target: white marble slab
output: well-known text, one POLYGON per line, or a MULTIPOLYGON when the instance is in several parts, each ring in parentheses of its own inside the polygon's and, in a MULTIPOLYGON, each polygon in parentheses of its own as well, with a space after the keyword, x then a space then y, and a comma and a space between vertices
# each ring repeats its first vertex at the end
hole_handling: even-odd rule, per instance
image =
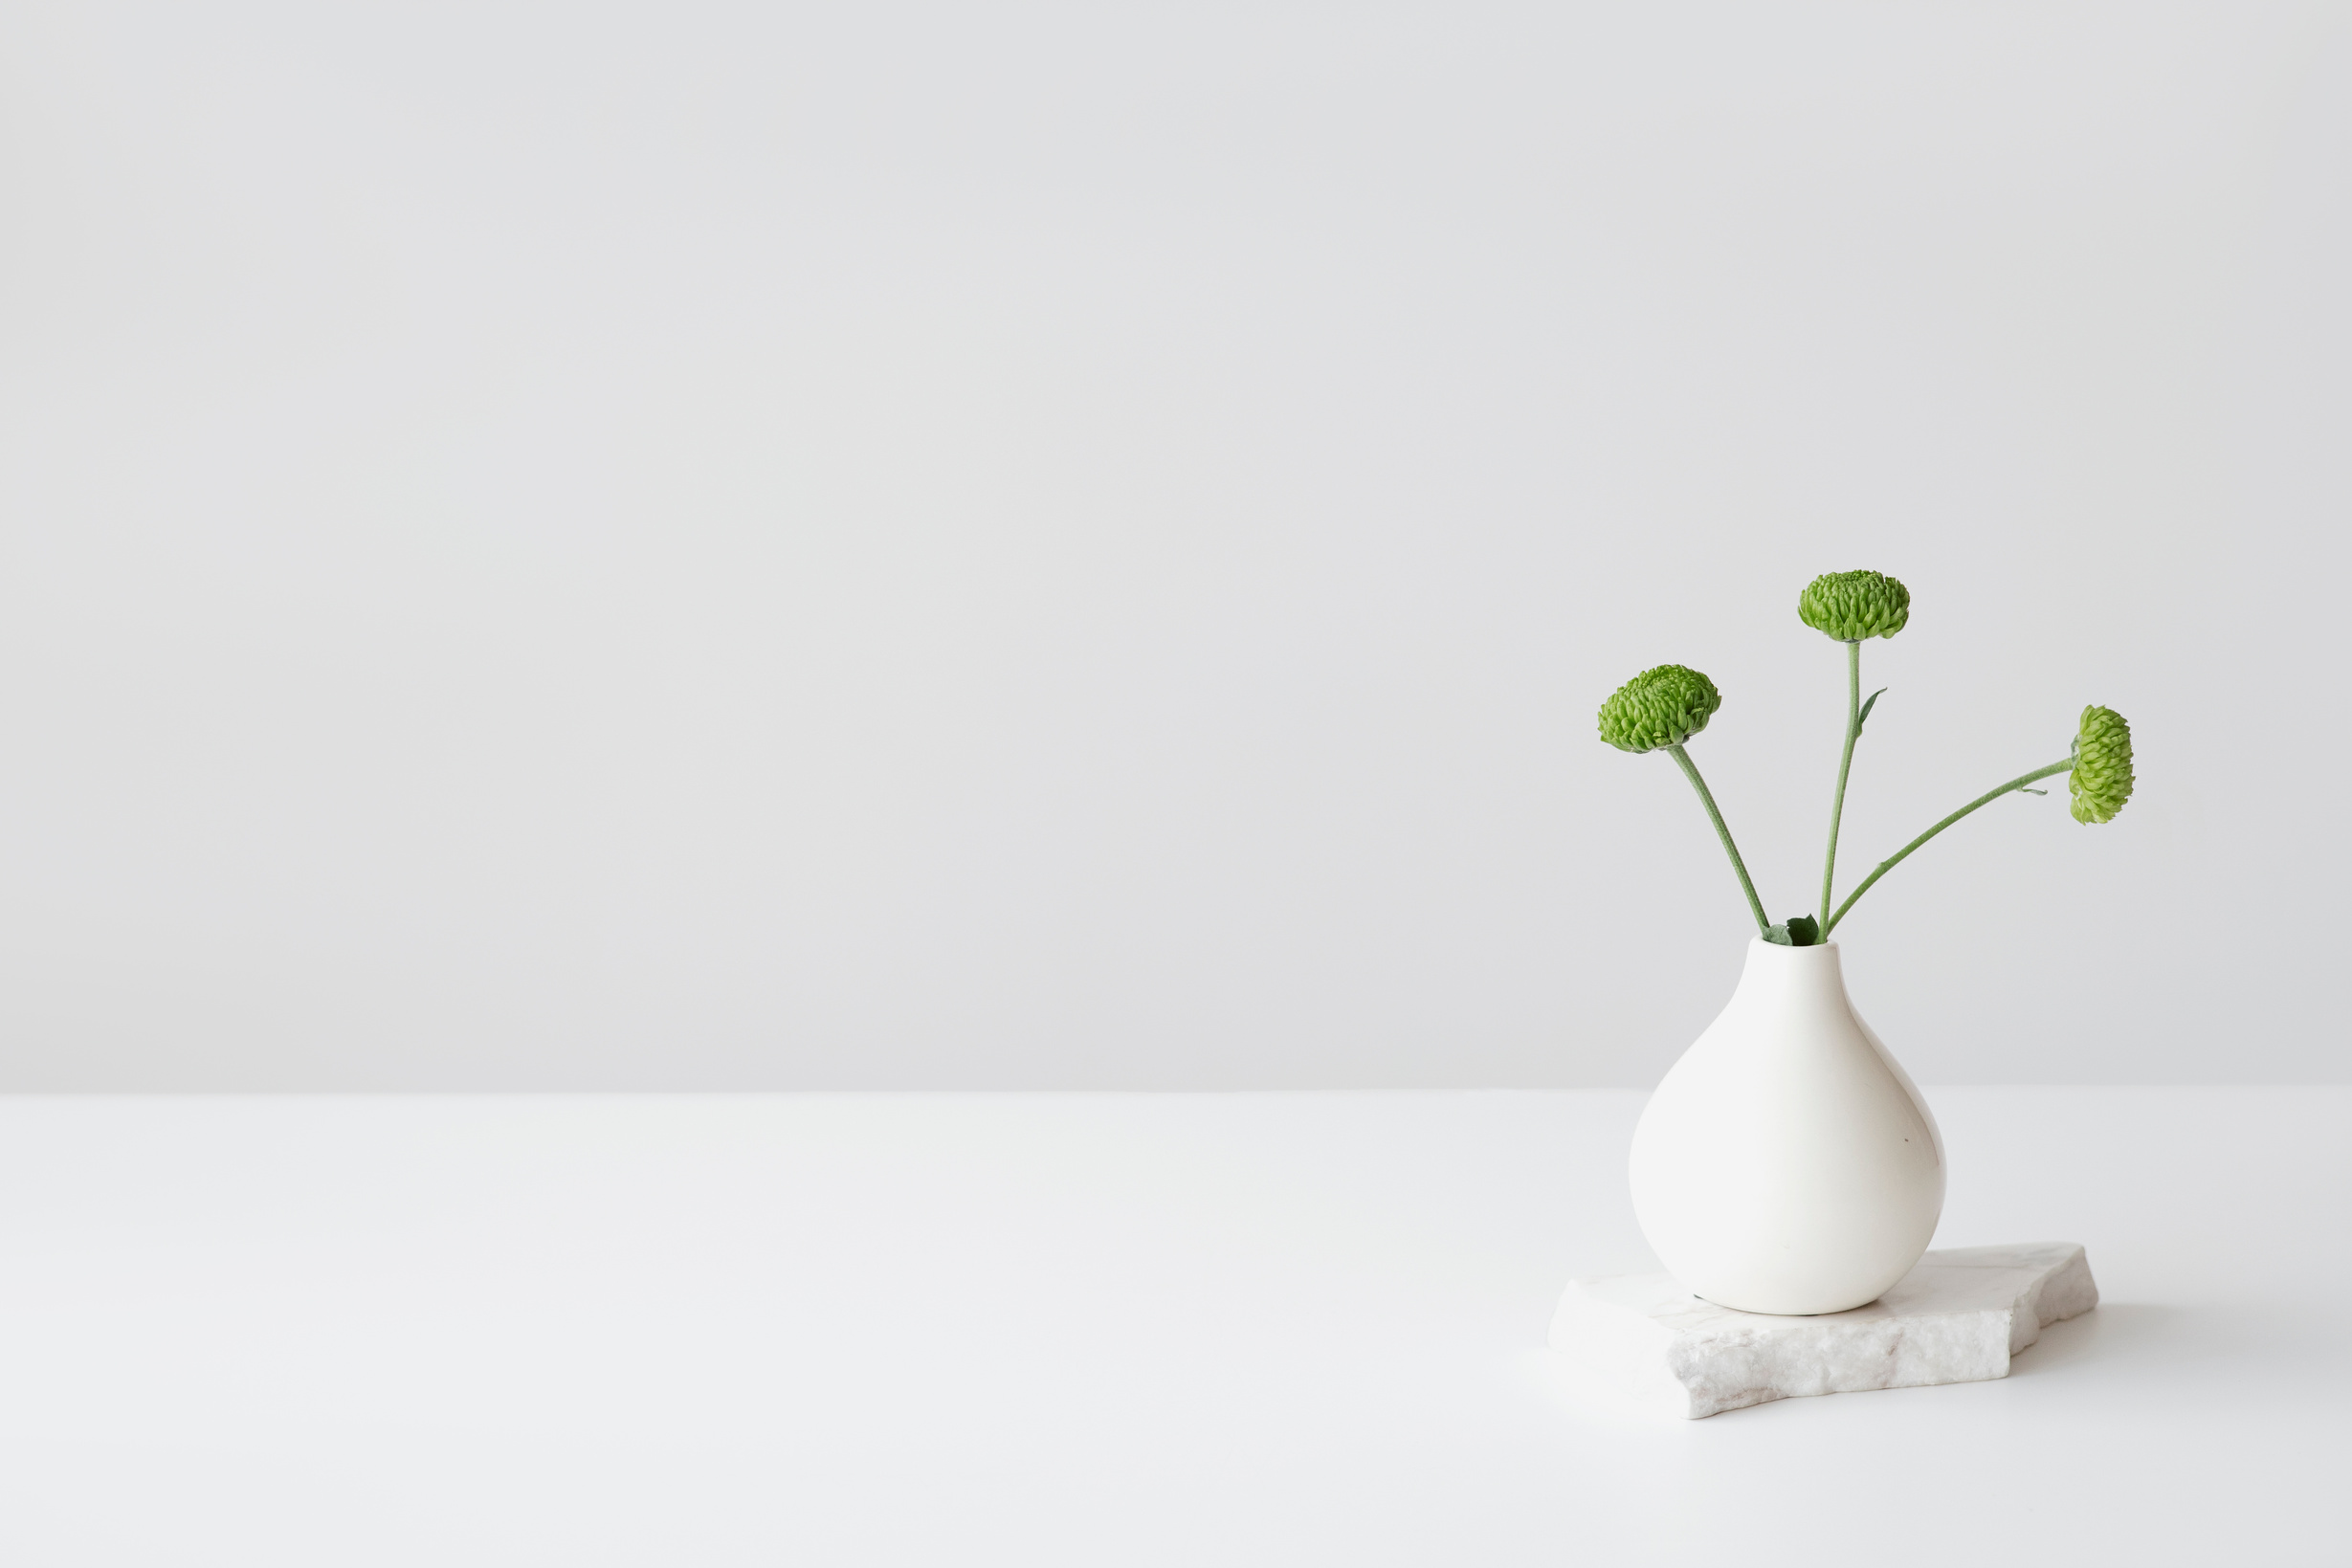
POLYGON ((1732 1311, 1697 1298, 1664 1273, 1574 1281, 1564 1292, 1551 1324, 1550 1344, 1572 1360, 1583 1380, 1656 1412, 1694 1419, 1785 1398, 2006 1378, 2012 1355, 2035 1341, 2042 1328, 2096 1307, 2098 1294, 2081 1245, 2044 1243, 1933 1251, 1878 1301, 1848 1312, 1815 1316, 1779 1316, 1732 1311))

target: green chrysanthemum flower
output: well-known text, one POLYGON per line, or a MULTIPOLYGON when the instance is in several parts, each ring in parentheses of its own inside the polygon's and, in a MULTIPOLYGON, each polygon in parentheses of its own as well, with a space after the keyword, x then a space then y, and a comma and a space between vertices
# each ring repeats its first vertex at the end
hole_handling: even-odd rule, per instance
POLYGON ((1808 626, 1842 642, 1857 642, 1873 636, 1891 637, 1906 626, 1911 594, 1901 582, 1875 571, 1856 570, 1819 576, 1800 593, 1799 617, 1808 626))
POLYGON ((1687 667, 1668 664, 1645 671, 1622 686, 1598 711, 1599 736, 1609 744, 1633 754, 1678 744, 1703 730, 1722 700, 1719 692, 1707 675, 1687 667))
POLYGON ((2080 824, 2103 824, 2112 820, 2126 804, 2134 788, 2130 729, 2122 716, 2111 709, 2095 705, 2084 708, 2074 745, 2074 765, 2070 773, 2071 814, 2080 824))

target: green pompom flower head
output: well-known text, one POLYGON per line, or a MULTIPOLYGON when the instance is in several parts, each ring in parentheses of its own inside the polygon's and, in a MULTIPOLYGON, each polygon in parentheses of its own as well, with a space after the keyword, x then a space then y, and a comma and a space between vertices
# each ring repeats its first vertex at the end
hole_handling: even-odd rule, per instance
POLYGON ((1880 572, 1857 570, 1817 576, 1799 594, 1802 622, 1840 644, 1847 676, 1846 724, 1832 800, 1817 910, 1771 922, 1718 803, 1685 743, 1705 729, 1722 703, 1720 694, 1708 676, 1684 665, 1663 665, 1644 671, 1616 691, 1598 710, 1599 739, 1629 754, 1661 752, 1673 759, 1693 788, 1730 861, 1762 943, 1803 949, 1829 943, 1854 904, 1890 872, 1956 824, 1996 802, 2020 793, 2042 797, 2052 791, 2032 786, 2061 774, 2070 775, 2071 815, 2084 825, 2111 823, 2131 798, 2135 787, 2130 726, 2118 712, 2096 705, 2084 708, 2067 755, 1998 784, 1941 819, 1877 864, 1834 905, 1843 806, 1858 740, 1884 689, 1864 699, 1860 668, 1865 639, 1893 636, 1907 626, 1911 595, 1904 584, 1880 572))
POLYGON ((2084 708, 2073 748, 2074 764, 2070 773, 2071 815, 2084 825, 2111 822, 2128 801, 2135 785, 2129 724, 2121 715, 2111 709, 2095 705, 2084 708))
POLYGON ((1722 701, 1717 687, 1704 674, 1684 666, 1669 664, 1647 670, 1625 684, 1602 705, 1598 717, 1600 739, 1622 750, 1637 754, 1678 745, 1702 730, 1722 701))
POLYGON ((1623 685, 1602 706, 1597 717, 1600 739, 1622 751, 1637 754, 1664 750, 1674 759, 1697 793, 1735 870, 1761 936, 1769 929, 1764 908, 1727 826, 1703 779, 1682 743, 1701 731, 1722 703, 1720 694, 1707 675, 1689 667, 1670 664, 1648 669, 1623 685))
POLYGON ((1856 570, 1820 575, 1800 593, 1799 613, 1804 624, 1837 640, 1853 643, 1875 636, 1890 638, 1906 626, 1910 603, 1909 590, 1897 580, 1875 571, 1856 570))

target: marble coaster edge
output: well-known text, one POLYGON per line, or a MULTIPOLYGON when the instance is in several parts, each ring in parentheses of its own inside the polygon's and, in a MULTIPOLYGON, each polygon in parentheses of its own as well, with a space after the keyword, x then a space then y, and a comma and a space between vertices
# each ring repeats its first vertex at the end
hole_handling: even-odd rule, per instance
POLYGON ((1571 1281, 1555 1310, 1548 1340, 1596 1393, 1690 1420, 1786 1398, 1992 1380, 2008 1376, 2012 1356, 2035 1342, 2044 1327, 2092 1310, 2099 1298, 2083 1246, 2075 1243, 2046 1242, 1933 1251, 1876 1303, 1821 1317, 1784 1317, 1724 1309, 1692 1295, 1666 1274, 1604 1276, 1571 1281))

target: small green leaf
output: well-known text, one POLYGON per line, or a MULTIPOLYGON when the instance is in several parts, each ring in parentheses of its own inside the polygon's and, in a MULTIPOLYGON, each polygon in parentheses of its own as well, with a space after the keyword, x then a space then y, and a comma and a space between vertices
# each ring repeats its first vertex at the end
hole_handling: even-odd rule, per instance
POLYGON ((1817 945, 1820 940, 1819 923, 1813 916, 1800 916, 1789 918, 1785 927, 1790 945, 1800 947, 1817 945))
POLYGON ((1888 689, 1882 688, 1871 696, 1862 705, 1855 721, 1855 732, 1857 736, 1861 733, 1863 724, 1866 722, 1876 700, 1888 689))
POLYGON ((1794 945, 1788 925, 1784 923, 1776 923, 1769 926, 1764 934, 1763 939, 1769 943, 1780 945, 1794 945))

